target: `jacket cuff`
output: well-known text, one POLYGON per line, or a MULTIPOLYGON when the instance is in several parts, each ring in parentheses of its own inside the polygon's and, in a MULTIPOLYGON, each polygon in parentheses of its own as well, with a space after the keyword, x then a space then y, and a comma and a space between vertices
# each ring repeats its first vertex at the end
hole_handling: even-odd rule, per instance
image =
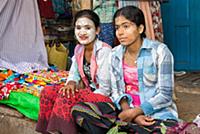
POLYGON ((150 103, 146 101, 147 102, 142 103, 140 106, 143 111, 145 115, 149 115, 155 112, 155 111, 150 103))
POLYGON ((120 102, 123 97, 127 97, 127 101, 129 105, 129 107, 132 102, 133 101, 131 96, 128 94, 124 94, 122 95, 119 97, 117 97, 119 98, 115 100, 114 103, 119 110, 121 110, 121 107, 120 102))

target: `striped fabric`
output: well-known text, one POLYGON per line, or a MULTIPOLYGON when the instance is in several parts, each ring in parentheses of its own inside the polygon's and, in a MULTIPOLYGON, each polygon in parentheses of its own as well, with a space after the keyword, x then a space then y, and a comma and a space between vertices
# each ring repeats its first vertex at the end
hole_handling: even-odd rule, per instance
POLYGON ((98 134, 105 133, 115 122, 117 118, 117 114, 114 104, 111 102, 99 102, 95 103, 87 102, 80 102, 73 107, 71 111, 76 123, 82 128, 84 128, 87 132, 88 133, 94 133, 98 134))
POLYGON ((84 133, 97 134, 119 134, 120 132, 126 134, 124 133, 131 134, 161 134, 161 132, 163 128, 164 127, 169 130, 175 126, 176 126, 177 122, 173 120, 165 120, 167 121, 159 120, 155 119, 155 123, 153 125, 149 126, 143 126, 132 123, 125 122, 121 120, 117 119, 118 112, 115 108, 113 104, 113 103, 100 102, 96 103, 86 102, 81 102, 77 104, 72 108, 72 114, 75 120, 75 121, 79 127, 79 131, 84 133))
POLYGON ((127 6, 134 6, 138 7, 139 5, 139 1, 135 0, 119 0, 118 3, 118 8, 121 8, 127 6))
POLYGON ((5 68, 13 70, 20 73, 30 72, 34 70, 44 69, 44 68, 48 67, 46 50, 44 44, 43 34, 42 32, 39 12, 37 2, 37 0, 1 0, 0 9, 0 67, 1 69, 5 68))

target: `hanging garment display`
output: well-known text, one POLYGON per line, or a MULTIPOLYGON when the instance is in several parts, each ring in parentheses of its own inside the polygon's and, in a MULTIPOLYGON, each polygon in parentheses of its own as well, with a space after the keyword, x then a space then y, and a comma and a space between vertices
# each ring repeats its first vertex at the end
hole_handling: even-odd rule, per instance
POLYGON ((52 2, 51 0, 38 0, 38 4, 40 12, 40 16, 46 18, 50 19, 51 18, 55 18, 55 14, 53 9, 52 2))

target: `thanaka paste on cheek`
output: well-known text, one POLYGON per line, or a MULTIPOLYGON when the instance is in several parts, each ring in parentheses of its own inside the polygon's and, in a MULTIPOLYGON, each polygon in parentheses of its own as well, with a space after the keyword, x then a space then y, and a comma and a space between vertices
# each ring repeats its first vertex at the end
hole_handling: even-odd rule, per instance
POLYGON ((96 29, 94 24, 93 21, 92 21, 89 19, 85 17, 77 19, 76 23, 74 24, 80 28, 75 28, 75 35, 80 44, 85 45, 87 45, 95 40, 96 34, 96 29), (89 29, 87 28, 90 27, 89 29))

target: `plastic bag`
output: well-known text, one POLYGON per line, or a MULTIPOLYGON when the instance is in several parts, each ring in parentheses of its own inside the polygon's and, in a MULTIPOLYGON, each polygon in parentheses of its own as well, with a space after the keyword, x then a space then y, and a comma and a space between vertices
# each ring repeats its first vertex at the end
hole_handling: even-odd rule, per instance
POLYGON ((0 101, 0 103, 4 104, 16 109, 21 113, 27 117, 31 119, 36 120, 38 119, 39 109, 39 97, 34 96, 28 93, 16 92, 11 92, 9 96, 9 99, 5 99, 0 101))
POLYGON ((69 52, 67 48, 65 48, 65 46, 61 43, 53 43, 52 46, 46 45, 47 52, 48 56, 48 63, 51 64, 52 64, 58 67, 58 69, 62 70, 66 70, 67 63, 67 59, 69 52))

